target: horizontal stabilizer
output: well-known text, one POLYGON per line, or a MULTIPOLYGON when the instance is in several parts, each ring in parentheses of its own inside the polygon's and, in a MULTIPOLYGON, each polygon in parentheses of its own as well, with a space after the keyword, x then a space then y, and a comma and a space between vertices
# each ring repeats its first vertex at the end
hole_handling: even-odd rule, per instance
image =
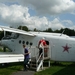
POLYGON ((24 58, 23 54, 13 54, 9 53, 8 55, 8 53, 6 54, 2 52, 0 52, 0 63, 6 63, 17 62, 21 62, 25 59, 24 58))

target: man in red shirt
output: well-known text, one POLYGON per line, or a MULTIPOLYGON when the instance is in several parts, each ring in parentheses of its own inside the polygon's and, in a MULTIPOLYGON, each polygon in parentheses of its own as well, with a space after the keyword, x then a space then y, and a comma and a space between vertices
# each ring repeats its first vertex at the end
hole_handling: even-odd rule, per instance
POLYGON ((39 47, 40 45, 41 43, 43 47, 47 45, 46 44, 45 38, 41 39, 39 42, 39 47))
POLYGON ((46 38, 44 38, 40 40, 38 45, 39 49, 39 56, 43 51, 44 46, 46 46, 47 45, 45 39, 46 38))

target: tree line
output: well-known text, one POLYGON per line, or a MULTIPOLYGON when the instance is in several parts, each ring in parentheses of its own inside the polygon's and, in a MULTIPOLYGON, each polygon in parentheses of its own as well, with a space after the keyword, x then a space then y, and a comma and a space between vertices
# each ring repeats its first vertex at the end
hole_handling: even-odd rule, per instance
MULTIPOLYGON (((34 27, 33 31, 44 32, 45 32, 58 33, 62 33, 67 35, 70 36, 75 36, 75 30, 67 28, 62 29, 62 28, 59 30, 53 30, 50 28, 47 29, 42 31, 35 28, 34 27)), ((27 26, 20 26, 17 28, 25 31, 32 31, 30 30, 29 30, 27 26)), ((4 32, 2 31, 0 31, 0 41, 4 35, 4 32)), ((10 34, 9 32, 8 34, 10 34)))

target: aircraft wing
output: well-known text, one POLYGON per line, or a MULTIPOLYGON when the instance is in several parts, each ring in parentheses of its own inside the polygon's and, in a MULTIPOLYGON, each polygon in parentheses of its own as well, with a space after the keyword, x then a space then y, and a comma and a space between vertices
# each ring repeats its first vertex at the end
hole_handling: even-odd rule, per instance
POLYGON ((0 31, 6 31, 16 33, 26 35, 31 36, 35 36, 35 35, 29 32, 24 31, 19 29, 12 28, 1 26, 0 27, 0 31))
POLYGON ((7 63, 16 62, 20 62, 24 61, 24 55, 22 54, 14 54, 9 52, 9 53, 0 52, 0 63, 7 63))

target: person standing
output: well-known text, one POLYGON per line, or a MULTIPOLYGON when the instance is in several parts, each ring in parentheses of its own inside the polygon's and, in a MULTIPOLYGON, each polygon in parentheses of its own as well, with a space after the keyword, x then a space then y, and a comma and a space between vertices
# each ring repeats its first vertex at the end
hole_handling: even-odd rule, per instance
POLYGON ((28 65, 29 59, 29 52, 25 45, 23 45, 24 51, 24 71, 27 71, 28 70, 27 66, 30 67, 29 63, 28 65))
POLYGON ((46 38, 42 38, 39 42, 38 46, 39 48, 39 56, 43 51, 44 47, 47 45, 45 39, 46 38))

